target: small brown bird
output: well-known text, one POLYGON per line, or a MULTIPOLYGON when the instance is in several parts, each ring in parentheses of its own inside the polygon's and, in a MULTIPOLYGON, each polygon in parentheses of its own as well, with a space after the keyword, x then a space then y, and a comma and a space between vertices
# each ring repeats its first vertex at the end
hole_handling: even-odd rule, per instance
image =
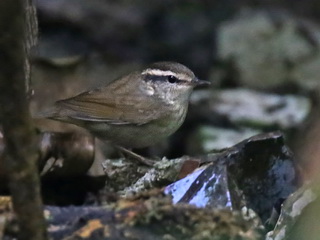
POLYGON ((167 137, 176 131, 180 127, 184 120, 187 112, 189 97, 194 87, 200 85, 208 84, 209 82, 197 79, 190 69, 183 65, 175 62, 157 62, 140 71, 133 72, 114 81, 104 87, 83 93, 74 97, 56 102, 55 106, 43 115, 48 118, 74 124, 83 127, 102 140, 106 140, 125 148, 140 148, 149 146, 167 137))

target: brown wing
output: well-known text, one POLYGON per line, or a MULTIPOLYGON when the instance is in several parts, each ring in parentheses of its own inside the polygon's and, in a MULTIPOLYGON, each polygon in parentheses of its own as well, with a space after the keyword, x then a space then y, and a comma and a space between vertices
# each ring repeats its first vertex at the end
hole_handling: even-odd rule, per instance
POLYGON ((112 124, 144 124, 158 118, 161 113, 159 109, 161 103, 144 92, 139 87, 139 81, 136 81, 133 75, 130 75, 123 79, 115 81, 106 87, 101 89, 83 93, 75 97, 57 102, 58 113, 50 117, 62 120, 73 119, 87 121, 93 121, 106 122, 112 124), (126 87, 130 80, 131 88, 126 87))

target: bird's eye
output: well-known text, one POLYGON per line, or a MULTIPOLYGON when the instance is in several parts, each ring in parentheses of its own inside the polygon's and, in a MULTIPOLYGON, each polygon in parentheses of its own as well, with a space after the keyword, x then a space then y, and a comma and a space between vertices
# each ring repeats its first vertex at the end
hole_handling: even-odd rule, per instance
POLYGON ((171 75, 170 74, 167 78, 169 83, 174 83, 178 82, 178 80, 175 76, 171 75))

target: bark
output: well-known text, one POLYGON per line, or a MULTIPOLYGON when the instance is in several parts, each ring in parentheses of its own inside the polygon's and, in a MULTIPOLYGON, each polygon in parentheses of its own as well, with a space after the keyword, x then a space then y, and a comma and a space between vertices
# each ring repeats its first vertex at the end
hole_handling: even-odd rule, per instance
POLYGON ((2 123, 5 146, 3 164, 9 179, 9 186, 12 197, 13 206, 18 219, 19 227, 19 239, 38 240, 46 239, 46 234, 41 197, 40 196, 39 177, 36 165, 38 156, 36 134, 34 130, 28 108, 27 93, 27 84, 29 77, 29 68, 27 64, 27 50, 32 44, 33 34, 27 38, 26 36, 34 26, 28 27, 26 25, 31 23, 33 17, 26 17, 32 12, 31 0, 26 1, 20 0, 8 0, 4 1, 0 1, 0 122, 2 123))

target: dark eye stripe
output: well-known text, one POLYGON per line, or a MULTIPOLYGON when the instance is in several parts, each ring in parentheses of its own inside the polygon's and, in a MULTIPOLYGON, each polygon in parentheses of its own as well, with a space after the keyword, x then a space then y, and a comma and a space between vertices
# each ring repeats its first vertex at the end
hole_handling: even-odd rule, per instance
POLYGON ((166 76, 152 75, 148 74, 144 76, 144 79, 147 81, 166 81, 167 77, 166 76))
MULTIPOLYGON (((168 81, 168 77, 170 76, 166 76, 162 75, 163 76, 155 75, 147 74, 145 75, 144 76, 144 80, 147 81, 168 81)), ((175 82, 177 83, 181 83, 186 82, 186 81, 178 79, 177 78, 175 82)))

